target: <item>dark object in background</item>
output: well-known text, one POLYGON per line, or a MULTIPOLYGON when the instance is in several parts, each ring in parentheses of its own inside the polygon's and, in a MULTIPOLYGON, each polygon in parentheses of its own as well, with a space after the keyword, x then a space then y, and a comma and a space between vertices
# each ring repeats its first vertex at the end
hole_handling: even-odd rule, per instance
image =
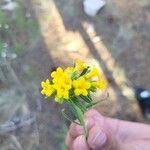
POLYGON ((142 87, 134 87, 135 93, 135 95, 137 99, 140 106, 141 110, 143 114, 146 118, 150 119, 150 90, 145 89, 142 87))

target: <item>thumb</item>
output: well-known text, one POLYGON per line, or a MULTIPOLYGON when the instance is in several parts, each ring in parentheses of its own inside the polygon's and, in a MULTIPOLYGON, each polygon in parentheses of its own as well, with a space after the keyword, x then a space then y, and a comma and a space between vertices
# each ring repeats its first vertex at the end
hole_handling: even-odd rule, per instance
POLYGON ((108 139, 106 134, 99 126, 95 125, 94 127, 90 129, 88 139, 87 141, 90 148, 93 149, 99 149, 103 147, 105 145, 106 145, 108 139))
POLYGON ((97 149, 95 150, 99 149, 98 150, 104 149, 102 150, 115 150, 120 149, 119 146, 120 145, 118 140, 116 139, 116 135, 113 135, 111 131, 110 133, 109 130, 106 126, 104 127, 101 126, 96 124, 96 125, 92 127, 89 131, 89 133, 87 141, 90 148, 94 150, 97 149))
POLYGON ((89 129, 87 141, 90 148, 94 150, 94 149, 103 150, 116 150, 120 148, 120 143, 117 135, 115 134, 119 127, 119 122, 117 120, 109 119, 106 118, 98 113, 97 111, 93 110, 88 110, 90 111, 86 112, 85 117, 89 117, 95 120, 95 125, 93 127, 89 129))

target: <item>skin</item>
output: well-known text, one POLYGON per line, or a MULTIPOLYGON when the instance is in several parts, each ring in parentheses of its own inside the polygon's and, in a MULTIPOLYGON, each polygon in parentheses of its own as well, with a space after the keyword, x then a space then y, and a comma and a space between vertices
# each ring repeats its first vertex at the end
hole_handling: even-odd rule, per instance
POLYGON ((139 123, 134 123, 126 121, 104 117, 100 113, 93 109, 90 110, 84 114, 85 124, 86 122, 86 127, 88 131, 88 134, 87 138, 84 136, 82 127, 76 124, 72 123, 70 126, 66 139, 66 144, 68 148, 68 150, 150 150, 150 126, 145 124, 139 123))

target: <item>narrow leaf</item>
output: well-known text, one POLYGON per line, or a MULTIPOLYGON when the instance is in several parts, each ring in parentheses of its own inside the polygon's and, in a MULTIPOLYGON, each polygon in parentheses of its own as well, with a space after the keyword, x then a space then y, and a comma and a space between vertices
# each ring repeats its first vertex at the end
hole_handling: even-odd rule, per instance
POLYGON ((96 88, 97 87, 91 86, 89 90, 92 92, 96 92, 96 88))
POLYGON ((72 111, 76 117, 79 121, 81 126, 83 126, 84 132, 85 132, 85 136, 87 136, 87 132, 84 121, 83 113, 81 109, 73 102, 75 101, 70 100, 70 103, 69 103, 72 108, 72 111))
POLYGON ((79 123, 71 119, 64 111, 64 109, 62 109, 61 112, 65 119, 66 119, 71 122, 73 122, 79 125, 81 125, 79 123))
POLYGON ((74 97, 72 99, 73 103, 79 107, 83 113, 87 111, 86 107, 80 102, 78 98, 74 97))
POLYGON ((105 100, 106 98, 100 100, 99 101, 93 102, 92 102, 85 107, 88 109, 92 107, 105 100))
POLYGON ((80 97, 85 101, 85 102, 90 103, 92 102, 92 98, 91 100, 90 97, 81 95, 80 97))
POLYGON ((89 66, 87 68, 83 69, 82 73, 79 75, 82 76, 88 72, 89 66))

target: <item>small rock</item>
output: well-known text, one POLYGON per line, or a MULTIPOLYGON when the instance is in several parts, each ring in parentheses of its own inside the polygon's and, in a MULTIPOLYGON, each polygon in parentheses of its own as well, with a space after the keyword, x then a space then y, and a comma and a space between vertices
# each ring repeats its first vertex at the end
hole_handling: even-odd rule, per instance
POLYGON ((1 7, 2 10, 11 11, 12 11, 18 7, 18 4, 17 3, 10 0, 5 1, 8 3, 2 6, 1 7))
POLYGON ((6 56, 6 52, 1 52, 1 56, 2 58, 6 58, 7 54, 6 56))
POLYGON ((7 24, 5 24, 4 27, 6 30, 9 29, 9 25, 7 24))
POLYGON ((31 15, 28 11, 25 16, 28 18, 32 17, 31 16, 31 15))
POLYGON ((3 43, 3 47, 6 48, 8 47, 8 44, 7 43, 3 43))
POLYGON ((89 16, 95 16, 99 10, 103 8, 105 6, 106 2, 103 0, 84 0, 83 4, 85 13, 89 16))

